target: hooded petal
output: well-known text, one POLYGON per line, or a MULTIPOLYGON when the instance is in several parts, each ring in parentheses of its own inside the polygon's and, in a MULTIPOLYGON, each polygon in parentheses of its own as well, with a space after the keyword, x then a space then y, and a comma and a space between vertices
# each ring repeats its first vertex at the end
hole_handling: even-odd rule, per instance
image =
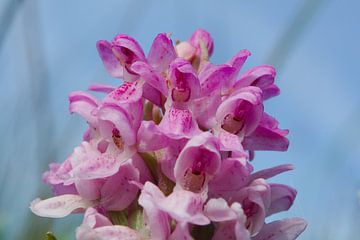
POLYGON ((263 239, 272 240, 295 240, 305 229, 307 225, 307 224, 304 219, 298 218, 289 218, 291 219, 286 219, 272 222, 268 224, 265 224, 260 233, 256 235, 256 236, 251 239, 255 240, 265 240, 263 239))
POLYGON ((216 114, 216 118, 219 124, 220 123, 222 128, 234 134, 249 135, 254 131, 259 124, 262 118, 264 108, 262 101, 261 90, 256 87, 247 87, 236 93, 230 96, 224 100, 217 110, 216 114))
POLYGON ((112 44, 104 40, 101 40, 97 42, 97 50, 106 70, 107 70, 110 75, 116 78, 122 78, 123 76, 123 65, 122 67, 119 61, 113 53, 112 48, 112 44))
POLYGON ((262 179, 257 179, 251 183, 248 187, 241 189, 238 195, 234 200, 241 203, 242 207, 247 218, 247 227, 252 236, 256 235, 261 229, 264 223, 266 215, 266 212, 270 205, 271 199, 271 194, 269 185, 262 179))
POLYGON ((169 66, 170 63, 176 58, 176 54, 175 49, 171 40, 165 33, 161 33, 157 35, 157 36, 154 40, 149 52, 148 57, 148 61, 154 68, 157 72, 161 73, 165 71, 166 71, 169 66))
POLYGON ((204 188, 208 182, 220 169, 221 159, 219 151, 219 145, 217 140, 211 133, 207 132, 203 132, 189 140, 181 152, 176 162, 174 169, 175 178, 177 183, 178 183, 185 189, 197 192, 204 188))
POLYGON ((271 204, 267 212, 268 217, 269 216, 275 213, 288 210, 292 205, 296 197, 297 193, 295 189, 283 184, 270 184, 271 194, 271 204))
POLYGON ((74 211, 78 209, 85 209, 92 204, 78 195, 66 194, 58 196, 44 200, 38 199, 33 200, 30 206, 31 211, 35 214, 42 217, 59 218, 65 217, 74 211))
POLYGON ((94 113, 98 106, 98 101, 91 95, 87 93, 80 91, 75 91, 77 92, 72 92, 69 96, 69 100, 70 104, 69 107, 69 111, 72 113, 76 113, 83 117, 87 122, 93 126, 96 126, 97 122, 97 119, 95 114, 94 113))
POLYGON ((103 104, 99 110, 98 114, 100 121, 99 123, 100 131, 106 139, 110 140, 114 140, 114 136, 121 141, 122 141, 121 145, 125 145, 130 146, 136 144, 136 130, 133 126, 128 114, 123 108, 115 104, 103 104), (114 129, 116 129, 116 137, 115 134, 114 129))
POLYGON ((145 82, 153 87, 159 91, 165 96, 167 96, 168 88, 167 90, 166 82, 163 76, 153 67, 149 64, 145 62, 138 61, 133 64, 131 68, 134 72, 141 76, 141 77, 145 82))
POLYGON ((171 92, 170 91, 171 99, 175 102, 186 102, 193 99, 198 98, 200 94, 200 85, 199 80, 193 67, 190 62, 180 58, 176 58, 170 65, 169 70, 169 76, 171 92))
POLYGON ((255 86, 261 88, 263 92, 263 96, 265 100, 271 97, 278 95, 280 92, 278 88, 274 83, 274 79, 276 74, 276 72, 275 68, 269 65, 261 65, 263 66, 258 66, 251 69, 242 74, 240 78, 234 85, 234 89, 240 89, 247 86, 255 86))

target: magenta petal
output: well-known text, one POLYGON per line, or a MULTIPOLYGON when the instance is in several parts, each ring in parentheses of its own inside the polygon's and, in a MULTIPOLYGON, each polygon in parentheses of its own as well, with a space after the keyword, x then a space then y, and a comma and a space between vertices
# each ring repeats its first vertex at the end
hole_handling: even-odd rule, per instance
POLYGON ((157 36, 154 40, 149 52, 148 57, 148 62, 153 66, 156 71, 160 73, 166 71, 169 66, 170 63, 175 59, 177 55, 176 54, 175 49, 170 38, 164 33, 161 33, 157 35, 157 36))
POLYGON ((159 72, 147 63, 139 61, 134 63, 131 67, 132 70, 139 75, 140 75, 143 80, 150 85, 159 91, 165 96, 167 96, 168 88, 167 90, 166 82, 163 76, 160 75, 159 72))
MULTIPOLYGON (((262 118, 264 107, 262 101, 262 93, 260 89, 256 87, 246 87, 240 91, 230 96, 224 100, 217 110, 216 114, 216 118, 219 123, 223 126, 227 123, 225 121, 228 116, 235 117, 238 124, 241 124, 241 127, 234 129, 232 133, 239 134, 247 136, 253 132, 259 124, 262 118)), ((229 131, 231 127, 223 128, 229 131)))
POLYGON ((280 93, 278 87, 274 84, 274 80, 276 73, 276 72, 275 68, 269 65, 261 65, 263 66, 258 66, 253 68, 242 74, 239 80, 235 83, 234 88, 235 89, 240 89, 247 86, 254 86, 258 87, 262 89, 263 93, 264 100, 277 95, 280 93))
POLYGON ((201 85, 201 95, 204 96, 212 94, 215 91, 220 91, 223 86, 233 85, 227 81, 231 81, 236 70, 235 68, 228 65, 214 65, 210 63, 208 63, 201 71, 199 75, 199 77, 201 85))
POLYGON ((190 138, 200 133, 200 131, 191 111, 187 109, 179 109, 172 107, 166 111, 164 116, 159 126, 160 130, 168 137, 173 139, 190 138))
POLYGON ((42 217, 59 218, 65 217, 74 211, 78 209, 85 209, 92 204, 78 195, 66 194, 67 195, 62 195, 50 198, 45 200, 35 199, 31 204, 30 208, 33 213, 37 215, 42 217))
POLYGON ((105 84, 97 83, 99 84, 94 84, 90 85, 88 89, 91 91, 107 93, 109 93, 116 89, 113 86, 105 84))
POLYGON ((127 62, 138 60, 143 60, 145 59, 145 55, 141 47, 137 41, 133 38, 127 35, 123 34, 118 34, 120 35, 115 36, 112 42, 114 48, 118 58, 123 59, 127 62))
POLYGON ((289 141, 286 137, 288 130, 282 130, 278 128, 278 122, 273 118, 267 114, 263 114, 263 116, 259 125, 250 135, 245 137, 242 143, 245 149, 250 150, 267 150, 282 151, 286 151, 289 145, 289 141))
POLYGON ((209 195, 213 197, 223 197, 229 200, 234 194, 234 193, 238 191, 246 185, 251 172, 253 171, 253 167, 249 164, 245 158, 238 158, 240 159, 232 158, 229 158, 222 160, 221 167, 219 171, 213 179, 209 183, 209 195))
MULTIPOLYGON (((190 187, 194 187, 191 183, 191 178, 188 179, 186 175, 189 171, 194 173, 197 175, 205 174, 205 178, 204 181, 212 178, 220 169, 221 159, 219 151, 219 144, 217 140, 213 135, 208 132, 204 132, 189 140, 179 155, 174 168, 174 172, 177 183, 181 183, 179 184, 186 189, 190 187)), ((200 190, 203 186, 199 186, 200 190)))
POLYGON ((200 83, 196 73, 191 63, 181 58, 177 58, 170 64, 169 69, 169 77, 171 88, 171 92, 169 93, 171 96, 173 101, 177 102, 181 101, 182 102, 190 101, 189 100, 198 98, 200 94, 200 83))
POLYGON ((289 218, 291 219, 286 219, 272 222, 268 224, 265 224, 260 233, 251 239, 256 240, 294 240, 304 231, 307 225, 306 221, 300 218, 289 218))
POLYGON ((138 188, 132 184, 129 183, 129 181, 139 181, 139 172, 131 163, 127 162, 122 164, 118 172, 114 175, 107 178, 104 184, 101 189, 101 197, 100 204, 106 209, 112 211, 120 211, 128 207, 135 198, 138 192, 138 188))
POLYGON ((295 169, 293 168, 295 167, 291 164, 284 164, 278 166, 262 170, 259 171, 252 174, 251 175, 249 180, 252 181, 259 178, 267 179, 275 176, 281 173, 295 169))
POLYGON ((266 183, 264 179, 257 179, 251 183, 248 187, 242 188, 239 193, 235 200, 241 204, 245 214, 247 217, 248 229, 252 236, 256 235, 261 229, 264 223, 266 215, 266 211, 270 205, 271 201, 271 197, 270 186, 266 183))
POLYGON ((123 76, 123 66, 121 66, 119 61, 115 56, 113 53, 112 48, 112 44, 104 40, 102 40, 97 42, 97 49, 101 59, 106 69, 109 73, 112 76, 116 78, 122 78, 123 76))
POLYGON ((235 68, 236 69, 236 73, 238 73, 241 69, 243 65, 247 59, 251 54, 247 49, 243 49, 234 56, 227 64, 235 68))
POLYGON ((148 83, 144 83, 143 88, 143 97, 159 107, 162 107, 163 105, 163 97, 161 92, 149 84, 148 83))
POLYGON ((267 212, 267 216, 269 216, 275 213, 288 210, 292 205, 296 197, 297 193, 295 189, 283 184, 270 184, 271 192, 271 204, 267 212))
POLYGON ((75 91, 77 92, 72 92, 69 96, 69 100, 70 104, 69 107, 69 111, 72 113, 76 113, 83 117, 87 122, 93 126, 97 125, 97 119, 94 113, 98 106, 98 101, 91 95, 87 93, 80 91, 75 91))

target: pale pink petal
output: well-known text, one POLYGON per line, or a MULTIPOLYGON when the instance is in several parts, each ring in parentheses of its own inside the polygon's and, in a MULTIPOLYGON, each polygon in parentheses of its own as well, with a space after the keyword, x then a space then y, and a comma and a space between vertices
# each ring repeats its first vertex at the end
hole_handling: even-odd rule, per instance
POLYGON ((123 163, 116 174, 107 178, 104 184, 101 189, 101 194, 100 205, 106 209, 112 211, 119 211, 123 210, 130 205, 135 198, 137 194, 138 188, 132 184, 129 183, 129 181, 139 181, 139 171, 133 166, 131 162, 123 163))
POLYGON ((150 232, 152 239, 167 240, 171 232, 170 227, 170 219, 167 213, 161 210, 157 207, 156 202, 160 199, 166 198, 165 197, 162 192, 153 183, 147 182, 144 186, 139 197, 138 203, 144 208, 145 221, 150 230, 150 232))
POLYGON ((91 95, 87 93, 80 91, 75 91, 77 92, 72 92, 69 96, 69 103, 70 101, 69 110, 72 113, 76 113, 83 117, 88 123, 94 126, 97 124, 97 119, 94 113, 98 106, 98 101, 91 95))
POLYGON ((204 207, 204 211, 207 217, 212 221, 219 222, 226 221, 235 220, 237 217, 236 213, 229 207, 227 202, 222 198, 213 198, 208 201, 204 207))
POLYGON ((260 233, 256 235, 256 236, 251 239, 256 240, 295 240, 305 229, 307 225, 306 221, 300 218, 289 218, 291 219, 286 219, 272 222, 268 224, 265 224, 260 233))
POLYGON ((45 200, 37 199, 33 200, 30 206, 31 211, 35 214, 42 217, 61 218, 66 216, 78 209, 85 209, 92 204, 78 195, 66 194, 67 195, 62 195, 50 198, 45 200))
POLYGON ((164 116, 159 126, 160 130, 168 137, 173 139, 190 138, 200 133, 200 131, 191 111, 187 109, 179 109, 172 107, 166 111, 164 116))
POLYGON ((141 152, 153 151, 161 149, 166 147, 169 143, 170 139, 164 134, 160 130, 158 125, 157 125, 152 121, 142 121, 141 125, 139 129, 137 137, 138 141, 138 151, 141 152))
POLYGON ((197 49, 188 42, 186 41, 182 41, 184 42, 181 42, 175 46, 176 51, 177 55, 177 56, 189 61, 195 56, 197 49))

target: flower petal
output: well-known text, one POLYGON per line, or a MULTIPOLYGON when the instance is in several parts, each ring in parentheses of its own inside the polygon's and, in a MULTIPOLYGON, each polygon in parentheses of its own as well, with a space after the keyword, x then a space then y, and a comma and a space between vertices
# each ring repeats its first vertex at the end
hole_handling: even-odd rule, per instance
POLYGON ((116 174, 107 178, 104 184, 101 189, 101 196, 100 205, 106 209, 112 211, 119 211, 123 210, 130 205, 135 198, 137 194, 138 188, 132 184, 129 183, 129 181, 134 181, 139 182, 139 171, 133 166, 131 162, 127 162, 123 163, 116 174))
POLYGON ((289 141, 286 137, 288 130, 282 130, 278 128, 278 123, 275 119, 268 115, 264 113, 262 117, 261 121, 258 127, 249 135, 245 137, 242 143, 245 149, 250 150, 265 150, 282 151, 286 151, 289 145, 289 141))
POLYGON ((175 49, 170 38, 164 33, 161 33, 157 35, 157 36, 154 40, 149 52, 148 57, 148 62, 153 66, 156 71, 160 73, 166 71, 169 66, 170 63, 176 58, 176 54, 175 49))
POLYGON ((270 185, 271 193, 271 204, 268 210, 267 211, 267 216, 269 216, 275 213, 288 210, 292 205, 296 197, 297 193, 295 189, 283 184, 268 184, 270 185))
POLYGON ((162 120, 159 125, 159 129, 168 137, 173 139, 190 138, 200 133, 200 131, 191 111, 187 109, 179 109, 172 107, 166 111, 164 116, 162 120))
POLYGON ((109 93, 116 89, 113 86, 105 84, 97 83, 99 84, 93 84, 88 87, 88 90, 98 92, 109 93))
POLYGON ((103 63, 105 68, 111 76, 115 77, 116 78, 122 78, 123 76, 123 66, 121 66, 119 61, 115 56, 112 51, 112 44, 104 40, 99 40, 96 45, 99 55, 103 63))
POLYGON ((59 218, 65 217, 74 211, 78 209, 85 209, 92 204, 78 195, 66 194, 58 196, 44 200, 38 199, 33 200, 30 206, 31 211, 35 214, 42 217, 59 218))
POLYGON ((69 100, 70 104, 69 107, 69 111, 72 113, 76 113, 83 117, 87 122, 93 126, 97 125, 97 119, 94 113, 98 106, 98 102, 96 98, 89 94, 81 91, 75 91, 77 92, 72 92, 69 96, 69 100))
POLYGON ((251 239, 255 240, 265 240, 263 239, 270 240, 295 240, 305 229, 307 225, 306 221, 300 218, 289 218, 291 219, 286 219, 272 222, 268 224, 265 224, 260 233, 251 239))

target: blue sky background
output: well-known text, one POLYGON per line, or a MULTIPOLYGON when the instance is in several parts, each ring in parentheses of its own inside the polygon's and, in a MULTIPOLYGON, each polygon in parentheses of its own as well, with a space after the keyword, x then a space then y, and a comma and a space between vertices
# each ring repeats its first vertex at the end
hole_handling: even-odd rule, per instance
POLYGON ((194 1, 108 0, 104 1, 0 0, 0 137, 0 239, 36 239, 50 228, 59 236, 70 239, 74 239, 74 228, 82 221, 78 216, 52 221, 35 217, 29 213, 28 206, 31 200, 37 196, 48 197, 51 192, 41 182, 41 173, 46 170, 48 161, 63 161, 79 142, 86 125, 81 119, 68 113, 68 93, 75 90, 85 90, 89 84, 97 82, 119 85, 119 81, 108 76, 97 54, 95 44, 98 39, 110 39, 118 33, 126 33, 136 38, 147 52, 154 37, 160 32, 173 32, 173 39, 186 40, 194 30, 200 27, 209 31, 215 40, 215 50, 212 60, 218 64, 230 58, 238 51, 245 48, 253 52, 243 69, 262 64, 274 64, 278 69, 277 82, 282 92, 280 96, 267 102, 265 109, 279 120, 281 127, 290 129, 290 147, 287 153, 258 153, 254 162, 256 169, 287 163, 294 163, 297 170, 272 179, 298 188, 298 196, 294 206, 289 212, 276 215, 273 219, 291 216, 305 217, 310 224, 300 240, 331 240, 360 239, 360 208, 358 194, 360 187, 360 82, 359 58, 360 54, 359 1, 321 0, 235 1, 194 1))

